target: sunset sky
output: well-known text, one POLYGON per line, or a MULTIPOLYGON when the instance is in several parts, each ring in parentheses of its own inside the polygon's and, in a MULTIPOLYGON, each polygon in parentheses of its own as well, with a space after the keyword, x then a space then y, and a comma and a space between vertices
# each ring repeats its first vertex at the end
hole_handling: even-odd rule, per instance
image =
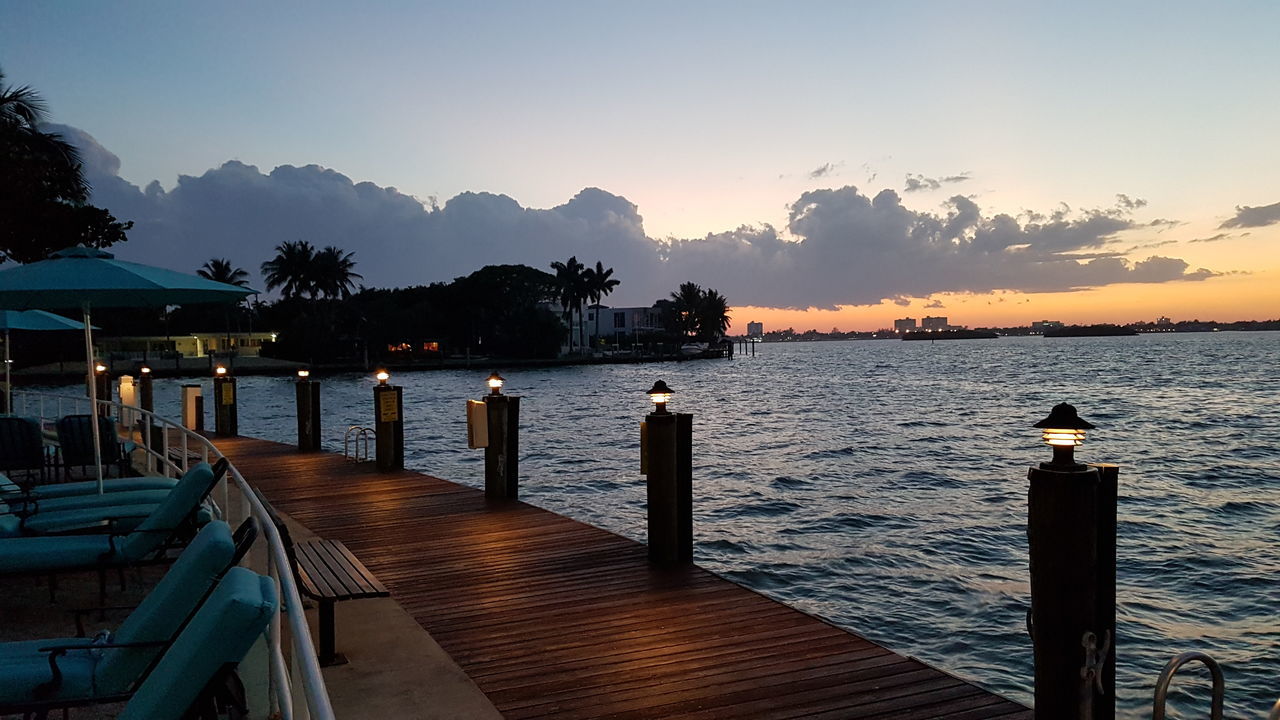
POLYGON ((1015 325, 1043 319, 1079 322, 1280 318, 1280 43, 1280 3, 1135 3, 593 3, 309 3, 13 2, 0 17, 0 66, 9 84, 34 86, 47 100, 57 129, 83 148, 97 203, 138 224, 117 255, 192 270, 211 257, 226 257, 254 273, 281 240, 305 239, 354 251, 366 285, 403 285, 448 280, 489 263, 521 262, 542 268, 571 254, 614 267, 622 284, 608 305, 647 305, 687 279, 722 290, 734 306, 734 332, 759 319, 769 328, 876 329, 904 316, 945 315, 960 325, 1015 325))

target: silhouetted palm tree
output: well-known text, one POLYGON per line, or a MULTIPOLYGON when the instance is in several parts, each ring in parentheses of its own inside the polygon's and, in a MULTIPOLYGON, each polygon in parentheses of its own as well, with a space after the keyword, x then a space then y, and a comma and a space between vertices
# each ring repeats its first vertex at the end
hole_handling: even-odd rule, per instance
POLYGON ((697 312, 703 297, 703 293, 700 286, 692 282, 684 282, 677 291, 672 293, 671 298, 673 306, 676 329, 685 337, 692 336, 697 330, 697 312))
POLYGON ((704 290, 695 283, 687 282, 681 285, 678 291, 671 294, 672 306, 676 330, 685 337, 695 337, 701 341, 712 342, 720 340, 731 325, 726 298, 717 291, 712 289, 704 290))
POLYGON ((595 332, 596 342, 599 343, 599 329, 600 311, 599 304, 603 297, 607 296, 620 284, 619 280, 610 278, 614 272, 613 268, 604 269, 602 262, 597 261, 595 268, 587 268, 584 272, 584 282, 590 301, 597 306, 595 312, 595 332))
POLYGON ((314 271, 313 267, 316 257, 315 249, 309 242, 300 240, 291 242, 287 241, 275 247, 277 256, 261 265, 261 272, 268 291, 278 287, 282 289, 282 293, 285 298, 295 298, 307 293, 313 299, 317 292, 314 281, 314 271))
POLYGON ((196 271, 199 276, 212 281, 224 283, 241 287, 247 287, 249 275, 244 269, 232 266, 231 262, 227 259, 212 258, 196 271))
POLYGON ((575 256, 571 256, 567 262, 563 263, 558 261, 552 262, 550 266, 556 273, 557 290, 558 298, 564 311, 570 330, 569 344, 570 354, 573 350, 572 320, 574 311, 580 313, 583 300, 587 297, 584 280, 584 265, 578 261, 575 256))
POLYGON ((38 93, 29 86, 14 87, 3 83, 4 75, 0 70, 0 165, 6 169, 0 176, 3 181, 0 192, 11 192, 10 181, 22 181, 49 191, 52 196, 69 203, 83 203, 87 201, 90 188, 83 176, 80 156, 76 148, 57 134, 41 132, 38 126, 47 120, 47 106, 38 93))
POLYGON ((726 298, 715 290, 709 288, 703 296, 697 312, 699 338, 711 342, 716 342, 723 338, 731 324, 726 298))
POLYGON ((355 252, 347 252, 335 246, 328 246, 314 255, 312 266, 312 297, 317 293, 328 298, 349 298, 355 285, 355 280, 363 279, 361 275, 354 272, 355 262, 353 258, 355 252))

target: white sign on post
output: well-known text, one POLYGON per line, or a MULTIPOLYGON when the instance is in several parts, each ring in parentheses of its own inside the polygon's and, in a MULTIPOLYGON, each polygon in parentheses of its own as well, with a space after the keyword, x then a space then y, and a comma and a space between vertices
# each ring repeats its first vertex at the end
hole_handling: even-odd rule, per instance
POLYGON ((488 447, 488 420, 487 405, 483 401, 467 400, 467 431, 468 447, 473 449, 488 447))

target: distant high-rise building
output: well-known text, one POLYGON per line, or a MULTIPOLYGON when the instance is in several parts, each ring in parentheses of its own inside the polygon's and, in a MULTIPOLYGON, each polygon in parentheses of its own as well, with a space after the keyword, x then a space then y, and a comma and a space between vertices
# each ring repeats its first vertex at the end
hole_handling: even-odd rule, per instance
POLYGON ((916 330, 917 324, 916 319, 908 317, 909 318, 898 319, 894 321, 894 328, 895 332, 911 332, 916 330))
POLYGON ((1173 323, 1169 317, 1162 316, 1158 317, 1155 324, 1158 325, 1170 325, 1173 323))
POLYGON ((763 322, 747 322, 747 336, 757 338, 763 335, 763 322))
POLYGON ((944 316, 935 317, 927 316, 921 320, 921 328, 926 331, 931 330, 945 330, 949 328, 948 317, 944 316))

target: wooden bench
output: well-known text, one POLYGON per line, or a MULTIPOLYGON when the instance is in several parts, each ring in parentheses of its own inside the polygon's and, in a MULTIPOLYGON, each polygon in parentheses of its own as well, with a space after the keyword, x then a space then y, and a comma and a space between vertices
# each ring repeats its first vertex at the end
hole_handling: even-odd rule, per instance
POLYGON ((362 564, 340 540, 318 538, 294 542, 286 525, 263 495, 255 487, 254 492, 265 508, 285 547, 300 593, 318 603, 319 627, 319 662, 321 666, 344 665, 348 659, 335 649, 335 631, 334 604, 341 601, 366 598, 388 597, 390 593, 366 566, 362 564))

